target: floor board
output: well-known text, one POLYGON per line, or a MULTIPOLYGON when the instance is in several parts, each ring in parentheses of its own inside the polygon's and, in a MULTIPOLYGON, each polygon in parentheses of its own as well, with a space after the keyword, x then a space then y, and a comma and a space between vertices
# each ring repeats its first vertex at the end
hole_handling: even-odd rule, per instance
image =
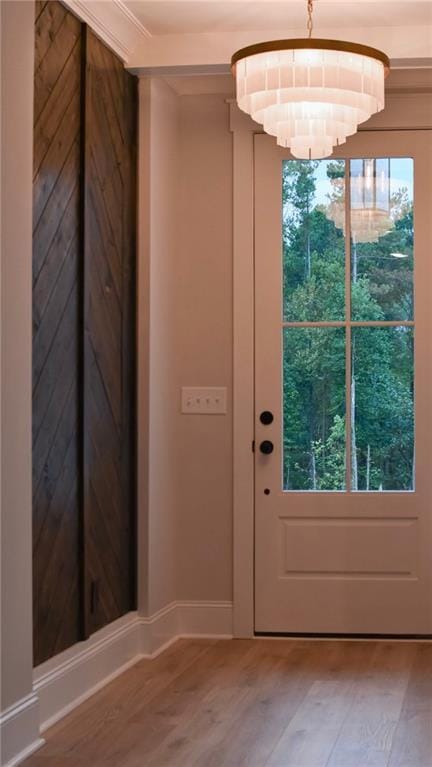
POLYGON ((261 638, 256 640, 180 640, 154 661, 142 660, 45 733, 46 745, 24 763, 25 767, 190 767, 432 767, 432 644, 411 642, 275 640, 261 638))

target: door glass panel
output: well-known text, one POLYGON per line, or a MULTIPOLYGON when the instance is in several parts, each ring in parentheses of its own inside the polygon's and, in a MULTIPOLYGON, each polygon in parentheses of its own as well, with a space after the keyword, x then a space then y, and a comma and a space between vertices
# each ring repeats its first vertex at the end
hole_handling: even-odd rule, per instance
POLYGON ((414 489, 414 404, 413 387, 414 332, 412 327, 399 326, 395 327, 356 327, 352 329, 352 367, 351 410, 353 417, 351 440, 351 490, 381 491, 408 491, 414 489))
POLYGON ((352 160, 284 161, 282 167, 283 307, 283 490, 336 491, 347 489, 351 491, 408 491, 414 489, 414 458, 413 347, 414 325, 413 268, 413 160, 409 158, 360 158, 352 160), (350 402, 350 430, 346 433, 345 402, 350 402), (345 359, 351 353, 352 374, 346 376, 345 359), (346 479, 346 454, 351 453, 350 478, 346 479), (348 249, 344 238, 349 220, 351 237, 348 249), (345 180, 349 173, 350 183, 349 202, 345 191, 345 180), (344 278, 350 268, 350 280, 344 278))
POLYGON ((345 315, 345 240, 343 223, 345 219, 345 161, 332 160, 314 161, 287 160, 283 162, 282 176, 283 260, 283 318, 287 321, 324 321, 343 320, 345 315))
POLYGON ((345 486, 345 409, 346 399, 345 376, 345 328, 306 328, 290 327, 283 329, 283 490, 343 490, 345 486))
POLYGON ((386 320, 413 320, 413 160, 409 158, 380 158, 376 159, 355 159, 350 161, 350 188, 352 319, 357 321, 386 320))

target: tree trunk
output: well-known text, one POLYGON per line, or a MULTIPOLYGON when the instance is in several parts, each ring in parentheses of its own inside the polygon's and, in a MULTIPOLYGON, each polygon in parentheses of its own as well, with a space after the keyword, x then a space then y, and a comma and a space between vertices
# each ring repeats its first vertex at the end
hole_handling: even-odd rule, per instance
POLYGON ((352 256, 353 256, 352 261, 352 280, 353 284, 356 284, 358 275, 358 264, 357 245, 355 239, 353 239, 352 256))
POLYGON ((411 480, 411 485, 410 490, 415 490, 415 445, 413 445, 412 461, 411 480))
POLYGON ((358 490, 358 466, 357 457, 356 434, 355 420, 356 400, 355 378, 354 373, 354 367, 352 368, 351 389, 351 465, 352 469, 351 476, 351 489, 355 491, 358 490))
POLYGON ((309 198, 308 194, 307 203, 307 273, 306 275, 309 280, 311 276, 311 255, 310 232, 310 213, 309 198))
POLYGON ((366 475, 366 490, 369 491, 370 487, 370 473, 371 455, 370 446, 368 443, 367 448, 367 454, 366 475))
POLYGON ((313 443, 311 443, 311 462, 312 476, 312 480, 313 490, 317 490, 316 464, 316 458, 313 443))

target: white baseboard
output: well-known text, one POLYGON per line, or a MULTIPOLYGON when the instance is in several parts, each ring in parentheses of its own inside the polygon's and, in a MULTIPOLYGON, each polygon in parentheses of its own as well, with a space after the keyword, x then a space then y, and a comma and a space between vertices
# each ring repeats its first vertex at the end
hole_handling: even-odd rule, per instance
POLYGON ((179 635, 182 637, 207 637, 232 638, 233 634, 233 607, 232 602, 210 602, 187 601, 176 603, 179 616, 179 635))
POLYGON ((171 644, 179 638, 179 621, 177 603, 173 602, 160 610, 156 613, 148 618, 144 617, 140 617, 141 629, 141 652, 144 657, 152 658, 158 655, 171 644))
POLYGON ((232 638, 232 602, 220 602, 178 601, 172 603, 149 618, 141 618, 142 628, 142 653, 144 657, 154 657, 179 638, 195 637, 210 638, 232 638))
POLYGON ((128 668, 144 658, 153 659, 181 637, 207 637, 232 638, 232 602, 174 602, 149 617, 141 617, 134 613, 130 613, 97 633, 84 642, 81 642, 36 668, 34 674, 34 686, 35 700, 39 702, 40 732, 44 731, 128 668))
POLYGON ((14 767, 38 749, 44 742, 39 736, 39 704, 37 695, 32 693, 17 702, 2 712, 0 716, 0 764, 4 767, 14 767))
POLYGON ((140 620, 135 612, 126 615, 93 635, 87 640, 79 643, 37 667, 34 672, 34 691, 39 699, 40 727, 41 733, 102 687, 137 661, 141 656, 140 620))

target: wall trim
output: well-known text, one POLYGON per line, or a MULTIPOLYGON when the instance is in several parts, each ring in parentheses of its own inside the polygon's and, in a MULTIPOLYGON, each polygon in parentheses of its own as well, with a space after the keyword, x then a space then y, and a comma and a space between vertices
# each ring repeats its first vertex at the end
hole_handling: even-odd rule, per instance
POLYGON ((230 129, 233 135, 233 453, 233 591, 234 598, 233 615, 233 632, 235 637, 244 638, 253 637, 254 631, 254 456, 251 443, 254 439, 254 206, 254 135, 261 129, 252 119, 238 108, 234 99, 227 99, 230 110, 230 129))
POLYGON ((107 2, 100 2, 100 0, 63 0, 66 7, 93 30, 98 37, 105 43, 126 63, 137 48, 146 44, 152 36, 121 0, 111 0, 107 2))
POLYGON ((150 38, 153 36, 151 33, 125 4, 123 0, 112 0, 118 7, 121 12, 139 32, 142 37, 150 38))
POLYGON ((20 764, 27 759, 44 745, 45 743, 44 739, 38 738, 37 740, 21 751, 15 756, 7 762, 2 762, 3 767, 16 767, 20 764))
POLYGON ((68 713, 139 659, 140 655, 140 621, 136 613, 132 612, 105 628, 97 632, 88 639, 79 643, 35 668, 34 673, 34 691, 39 698, 40 726, 41 733, 68 713))
POLYGON ((39 737, 39 704, 38 697, 35 693, 31 693, 7 708, 0 714, 0 764, 6 767, 14 767, 40 748, 44 743, 43 739, 39 737))
POLYGON ((154 659, 181 637, 232 638, 232 602, 206 602, 176 601, 166 606, 151 616, 143 617, 134 612, 130 613, 94 635, 34 669, 34 694, 30 697, 38 704, 39 730, 43 732, 136 663, 143 659, 154 659))

